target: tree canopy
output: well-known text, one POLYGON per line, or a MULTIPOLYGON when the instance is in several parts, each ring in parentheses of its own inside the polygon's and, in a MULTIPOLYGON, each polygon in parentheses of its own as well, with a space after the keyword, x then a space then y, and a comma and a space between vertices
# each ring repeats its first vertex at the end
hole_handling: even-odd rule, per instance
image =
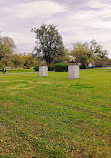
POLYGON ((80 62, 83 66, 84 65, 88 62, 91 61, 93 61, 94 55, 93 57, 93 53, 89 48, 89 46, 87 42, 83 43, 77 42, 73 44, 73 49, 71 51, 71 56, 72 54, 75 58, 76 56, 76 62, 80 62))
POLYGON ((87 42, 83 43, 77 42, 73 44, 73 49, 71 51, 71 55, 75 57, 76 57, 76 62, 80 62, 84 67, 88 62, 94 62, 96 67, 96 63, 98 67, 98 65, 104 66, 102 65, 107 62, 108 62, 107 51, 108 50, 103 50, 101 45, 98 45, 96 41, 95 40, 91 40, 93 41, 90 41, 90 43, 87 42))
POLYGON ((32 31, 35 32, 36 36, 36 40, 37 40, 35 43, 36 45, 34 49, 34 53, 37 57, 41 57, 46 60, 47 65, 50 65, 53 61, 56 58, 61 57, 65 55, 64 50, 63 41, 62 43, 62 38, 59 33, 58 31, 59 30, 55 28, 57 27, 53 25, 49 25, 47 26, 44 24, 39 27, 41 28, 33 28, 32 31))
POLYGON ((4 68, 6 66, 11 65, 12 67, 11 61, 13 54, 13 52, 16 47, 14 42, 12 38, 6 36, 2 37, 1 36, 0 34, 0 67, 4 68))
POLYGON ((16 48, 16 46, 12 38, 5 36, 3 36, 2 39, 3 43, 7 45, 10 49, 14 51, 16 48))
POLYGON ((5 67, 6 63, 7 65, 8 59, 12 54, 12 50, 4 43, 3 42, 1 36, 0 39, 0 67, 5 67))
POLYGON ((99 46, 95 40, 91 40, 90 43, 90 48, 96 58, 97 57, 103 58, 106 57, 108 55, 108 51, 106 50, 101 49, 103 48, 100 44, 99 46))

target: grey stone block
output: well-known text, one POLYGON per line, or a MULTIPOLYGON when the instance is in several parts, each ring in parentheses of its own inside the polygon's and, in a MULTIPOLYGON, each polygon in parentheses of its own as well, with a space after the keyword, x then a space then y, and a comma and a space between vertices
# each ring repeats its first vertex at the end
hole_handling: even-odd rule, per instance
POLYGON ((79 78, 79 65, 70 64, 69 66, 68 64, 68 78, 70 79, 74 79, 79 78))
POLYGON ((39 76, 41 77, 48 76, 48 66, 39 66, 39 76))

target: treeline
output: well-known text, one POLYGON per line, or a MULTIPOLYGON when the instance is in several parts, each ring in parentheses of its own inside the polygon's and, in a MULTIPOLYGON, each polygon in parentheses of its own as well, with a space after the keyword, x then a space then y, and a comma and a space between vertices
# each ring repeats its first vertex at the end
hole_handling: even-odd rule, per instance
POLYGON ((6 37, 1 37, 0 35, 0 68, 4 68, 8 67, 13 68, 24 68, 28 69, 33 66, 37 65, 39 60, 30 53, 26 54, 27 53, 22 54, 18 53, 14 53, 16 52, 16 46, 12 38, 8 37, 4 36, 6 37))
POLYGON ((77 42, 73 44, 73 48, 70 52, 71 55, 75 57, 75 61, 78 63, 79 63, 84 67, 86 67, 91 66, 91 63, 93 68, 94 67, 98 67, 109 66, 111 63, 111 59, 108 58, 108 51, 103 49, 103 46, 99 45, 95 40, 91 40, 88 44, 88 42, 83 43, 77 42))
POLYGON ((15 53, 16 52, 17 52, 16 46, 12 38, 8 37, 1 37, 0 35, 0 68, 4 68, 8 67, 15 68, 23 68, 28 69, 31 67, 42 64, 53 65, 56 63, 67 63, 71 62, 80 64, 82 68, 91 67, 100 67, 107 66, 111 65, 111 59, 108 58, 108 54, 107 50, 103 50, 103 47, 100 45, 94 40, 93 40, 88 43, 88 42, 83 43, 79 42, 73 43, 73 47, 71 50, 67 49, 65 49, 62 40, 62 38, 54 25, 49 25, 47 26, 43 24, 40 28, 35 28, 31 30, 36 34, 36 44, 33 52, 28 54, 24 53, 25 54, 15 53))

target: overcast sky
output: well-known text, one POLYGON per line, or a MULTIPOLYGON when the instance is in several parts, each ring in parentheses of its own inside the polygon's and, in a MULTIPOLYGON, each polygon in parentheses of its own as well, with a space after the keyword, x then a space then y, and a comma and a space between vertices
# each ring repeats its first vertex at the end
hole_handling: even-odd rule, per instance
POLYGON ((58 29, 61 36, 62 36, 65 47, 69 48, 73 46, 71 44, 78 41, 83 42, 88 41, 88 42, 94 39, 100 44, 104 46, 104 49, 108 50, 109 56, 110 58, 111 56, 111 0, 0 0, 0 27, 1 35, 4 36, 8 36, 12 38, 13 38, 19 52, 30 52, 33 50, 35 43, 35 34, 29 30, 34 27, 38 28, 40 25, 45 24, 52 24, 56 25, 58 29))

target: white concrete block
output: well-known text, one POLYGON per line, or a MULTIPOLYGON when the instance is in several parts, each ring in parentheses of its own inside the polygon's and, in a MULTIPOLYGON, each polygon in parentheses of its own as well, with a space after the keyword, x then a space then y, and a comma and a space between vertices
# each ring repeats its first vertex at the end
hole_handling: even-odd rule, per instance
POLYGON ((70 79, 74 79, 79 78, 79 65, 75 65, 72 64, 68 65, 68 78, 70 79))
POLYGON ((48 76, 48 66, 39 66, 39 75, 40 77, 47 76, 48 76))

